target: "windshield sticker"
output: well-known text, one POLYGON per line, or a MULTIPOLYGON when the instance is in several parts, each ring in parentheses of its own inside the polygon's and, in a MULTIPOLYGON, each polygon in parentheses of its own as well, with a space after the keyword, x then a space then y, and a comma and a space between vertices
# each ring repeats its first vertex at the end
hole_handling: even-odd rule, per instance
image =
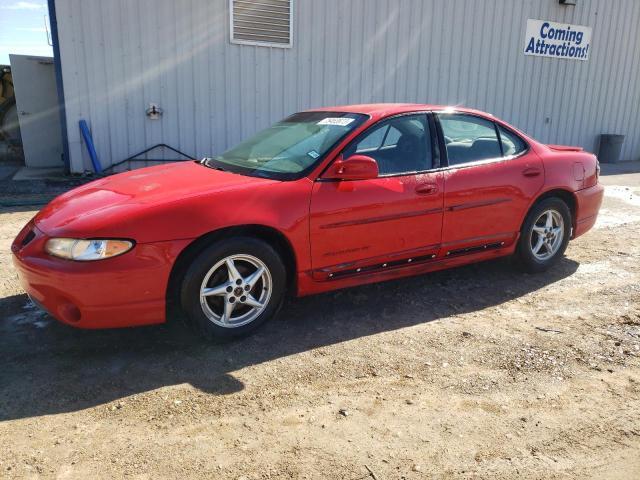
POLYGON ((327 125, 342 126, 346 126, 353 122, 354 120, 353 118, 349 118, 343 117, 345 118, 335 117, 328 117, 318 122, 318 125, 327 125))
POLYGON ((320 155, 319 153, 314 150, 311 151, 306 154, 308 155, 314 159, 317 159, 320 155))

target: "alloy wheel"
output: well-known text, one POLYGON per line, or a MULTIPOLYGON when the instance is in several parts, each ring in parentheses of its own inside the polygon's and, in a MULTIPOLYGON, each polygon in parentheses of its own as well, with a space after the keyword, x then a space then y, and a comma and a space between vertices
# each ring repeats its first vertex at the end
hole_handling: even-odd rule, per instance
POLYGON ((266 308, 271 297, 272 287, 272 278, 268 268, 261 260, 251 255, 239 254, 229 256, 219 261, 208 271, 203 280, 200 289, 200 303, 203 311, 209 320, 219 326, 226 328, 236 328, 247 324, 255 320, 266 308))
POLYGON ((540 261, 544 261, 554 256, 558 251, 563 243, 564 233, 564 221, 562 215, 557 211, 553 209, 548 209, 541 213, 534 223, 530 233, 530 246, 533 256, 540 261))

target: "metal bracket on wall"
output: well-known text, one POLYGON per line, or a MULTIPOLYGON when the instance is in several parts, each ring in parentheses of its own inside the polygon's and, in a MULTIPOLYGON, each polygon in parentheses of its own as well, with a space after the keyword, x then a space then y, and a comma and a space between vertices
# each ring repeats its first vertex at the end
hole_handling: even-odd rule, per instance
POLYGON ((148 108, 146 111, 146 115, 152 120, 159 120, 163 113, 163 111, 158 105, 154 103, 150 103, 148 108))

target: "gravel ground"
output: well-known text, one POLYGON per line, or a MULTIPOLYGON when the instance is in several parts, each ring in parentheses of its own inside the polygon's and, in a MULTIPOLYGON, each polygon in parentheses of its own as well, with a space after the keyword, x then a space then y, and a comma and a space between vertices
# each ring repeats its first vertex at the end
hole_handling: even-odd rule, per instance
POLYGON ((203 343, 180 325, 106 331, 80 331, 61 325, 30 306, 19 288, 8 250, 13 237, 35 212, 34 207, 0 208, 0 468, 1 478, 220 478, 243 479, 298 478, 394 479, 399 478, 640 478, 640 172, 640 165, 629 164, 603 177, 607 193, 597 228, 570 244, 565 259, 553 270, 543 275, 523 275, 505 259, 412 278, 290 301, 278 318, 250 338, 221 345, 203 343))

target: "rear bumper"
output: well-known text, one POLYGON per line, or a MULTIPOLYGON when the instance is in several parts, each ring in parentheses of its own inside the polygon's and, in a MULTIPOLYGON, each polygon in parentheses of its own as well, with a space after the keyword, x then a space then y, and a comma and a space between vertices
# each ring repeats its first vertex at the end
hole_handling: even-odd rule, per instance
POLYGON ((165 242, 136 245, 133 250, 121 256, 94 262, 74 262, 52 257, 44 252, 44 244, 48 238, 30 222, 14 241, 12 248, 14 264, 18 272, 22 287, 35 302, 59 321, 76 327, 89 329, 126 327, 161 323, 165 321, 165 300, 167 284, 173 263, 178 254, 189 241, 165 242))
POLYGON ((594 186, 575 192, 576 200, 576 223, 573 236, 575 238, 585 233, 593 227, 596 221, 599 210, 603 200, 604 192, 604 187, 599 183, 594 186))

